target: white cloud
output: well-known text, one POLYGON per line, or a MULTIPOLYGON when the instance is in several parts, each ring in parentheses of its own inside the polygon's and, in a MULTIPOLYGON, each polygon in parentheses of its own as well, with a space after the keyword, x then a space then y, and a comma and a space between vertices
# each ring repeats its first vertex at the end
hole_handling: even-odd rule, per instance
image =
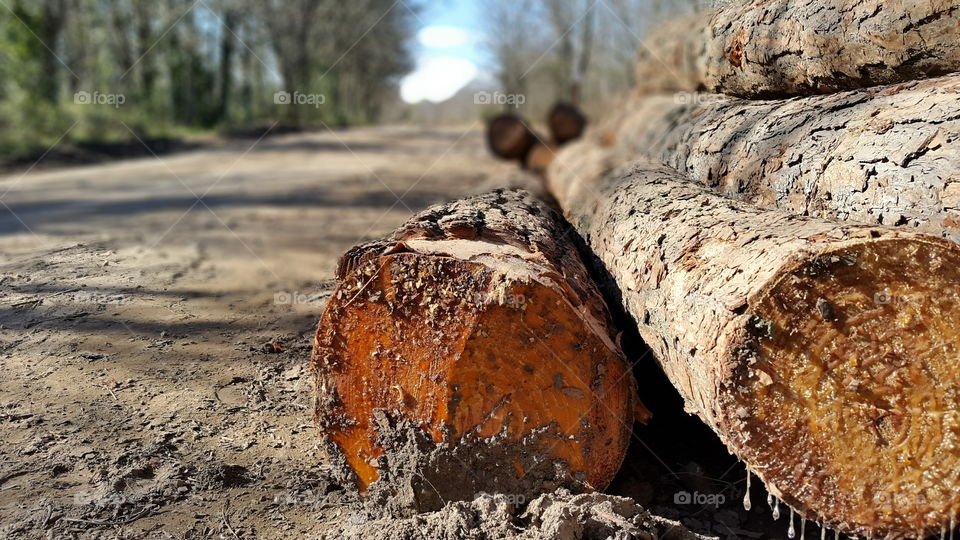
POLYGON ((406 76, 401 82, 400 94, 403 100, 408 103, 417 103, 425 100, 437 103, 448 100, 478 76, 478 68, 473 62, 461 58, 445 56, 425 59, 414 72, 406 76))
POLYGON ((472 41, 471 34, 465 30, 460 28, 449 26, 427 26, 419 31, 418 36, 418 41, 425 47, 433 49, 451 48, 465 45, 472 41))

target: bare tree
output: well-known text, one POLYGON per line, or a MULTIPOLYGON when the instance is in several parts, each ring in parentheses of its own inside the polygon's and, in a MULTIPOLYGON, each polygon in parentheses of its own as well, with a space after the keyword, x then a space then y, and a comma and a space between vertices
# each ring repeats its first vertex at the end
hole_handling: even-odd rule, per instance
POLYGON ((50 103, 56 103, 60 97, 62 64, 59 56, 56 51, 60 48, 61 39, 68 19, 68 3, 64 0, 38 0, 26 3, 21 0, 17 0, 11 8, 16 19, 27 27, 36 40, 29 42, 31 50, 40 60, 40 68, 36 86, 40 96, 50 103))
POLYGON ((497 63, 497 74, 500 85, 506 92, 533 93, 536 100, 565 101, 588 106, 594 102, 601 102, 625 91, 633 85, 633 65, 644 35, 661 21, 702 7, 703 0, 531 0, 516 2, 489 0, 486 19, 490 50, 497 63))
MULTIPOLYGON (((486 31, 488 38, 487 44, 496 62, 496 76, 500 86, 505 93, 519 95, 527 95, 529 76, 539 59, 538 47, 542 42, 542 25, 536 12, 538 5, 536 0, 486 0, 486 31)), ((507 108, 516 107, 516 104, 506 104, 507 108)))
POLYGON ((243 15, 242 7, 238 0, 218 0, 214 3, 208 4, 214 12, 214 16, 220 24, 219 50, 218 93, 216 117, 218 123, 229 123, 230 104, 233 88, 233 73, 237 42, 236 34, 243 15))
POLYGON ((593 39, 598 3, 594 0, 541 0, 550 22, 555 39, 556 58, 553 69, 558 99, 578 104, 582 100, 584 80, 586 76, 594 46, 593 39))

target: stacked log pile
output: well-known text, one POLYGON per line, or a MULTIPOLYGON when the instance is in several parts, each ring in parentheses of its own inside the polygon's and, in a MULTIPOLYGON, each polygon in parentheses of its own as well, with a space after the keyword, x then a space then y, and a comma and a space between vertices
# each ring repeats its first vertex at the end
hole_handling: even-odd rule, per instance
POLYGON ((313 359, 318 381, 318 422, 353 472, 361 490, 391 478, 407 459, 394 453, 400 426, 414 426, 443 456, 417 461, 418 495, 427 499, 427 484, 443 501, 509 485, 531 495, 561 485, 581 490, 603 489, 619 466, 634 419, 646 419, 594 278, 612 279, 618 289, 613 298, 630 317, 690 412, 699 416, 770 491, 803 518, 846 534, 883 538, 922 538, 954 529, 960 506, 960 161, 960 74, 960 1, 866 2, 838 5, 806 0, 754 0, 667 25, 640 56, 637 91, 577 142, 585 121, 575 110, 559 106, 550 116, 551 141, 543 141, 521 117, 505 115, 491 122, 487 140, 494 154, 543 175, 547 191, 571 225, 527 192, 500 191, 426 211, 387 239, 354 248, 340 263, 337 290, 319 324, 313 359), (477 471, 453 473, 465 447, 477 471), (578 248, 597 264, 592 278, 578 248), (535 473, 539 459, 551 465, 535 473))
POLYGON ((638 89, 623 106, 582 140, 559 152, 546 174, 548 188, 620 288, 621 301, 690 410, 706 422, 772 493, 803 517, 844 533, 885 538, 925 537, 953 529, 958 514, 960 386, 955 367, 959 358, 960 275, 956 271, 960 225, 960 82, 958 57, 960 2, 865 2, 850 6, 783 0, 720 7, 706 16, 678 21, 676 26, 696 29, 654 40, 638 62, 638 89), (727 95, 697 93, 707 88, 727 95))

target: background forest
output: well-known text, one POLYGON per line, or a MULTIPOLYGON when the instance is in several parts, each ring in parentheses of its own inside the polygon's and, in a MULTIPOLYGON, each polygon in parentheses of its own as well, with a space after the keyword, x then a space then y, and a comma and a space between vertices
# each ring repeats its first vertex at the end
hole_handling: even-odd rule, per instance
POLYGON ((451 105, 402 103, 397 90, 401 78, 416 68, 417 30, 424 24, 419 14, 437 4, 412 0, 53 0, 0 0, 0 157, 34 159, 51 147, 147 142, 159 149, 163 140, 178 140, 208 133, 258 135, 270 130, 337 127, 384 122, 424 121, 441 122, 466 121, 490 114, 490 107, 478 107, 471 97, 478 89, 524 95, 522 106, 539 112, 558 99, 583 103, 588 109, 629 87, 632 82, 632 62, 641 36, 659 20, 695 5, 697 1, 615 0, 485 0, 476 4, 482 30, 475 44, 486 58, 482 73, 451 105))

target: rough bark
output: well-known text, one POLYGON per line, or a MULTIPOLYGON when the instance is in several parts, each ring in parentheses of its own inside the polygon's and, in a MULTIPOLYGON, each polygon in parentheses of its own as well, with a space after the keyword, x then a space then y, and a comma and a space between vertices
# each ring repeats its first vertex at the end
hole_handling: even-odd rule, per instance
POLYGON ((546 172, 545 181, 547 191, 554 197, 561 209, 565 210, 577 203, 577 199, 583 196, 583 190, 591 190, 593 185, 604 175, 616 167, 616 160, 612 149, 599 144, 594 136, 570 144, 555 155, 546 172))
POLYGON ((940 532, 960 510, 960 414, 957 403, 960 374, 956 364, 960 331, 960 246, 939 238, 888 227, 848 225, 759 208, 715 194, 660 164, 638 163, 626 170, 590 180, 570 175, 565 186, 556 176, 548 179, 566 214, 620 288, 622 303, 691 412, 698 414, 770 489, 802 516, 846 533, 878 537, 921 537, 940 532))
MULTIPOLYGON (((636 98, 620 121, 609 161, 620 164, 645 156, 662 160, 691 178, 728 196, 797 213, 868 223, 913 227, 960 241, 960 74, 942 78, 837 94, 777 101, 747 101, 715 95, 697 95, 681 102, 667 95, 636 98)), ((578 160, 579 149, 561 151, 561 160, 578 160)), ((589 145, 600 146, 597 134, 589 145)))
POLYGON ((482 195, 498 189, 511 190, 523 190, 527 192, 556 209, 556 204, 552 196, 546 189, 541 175, 530 171, 517 168, 511 164, 503 164, 502 169, 491 174, 471 191, 469 195, 482 195))
POLYGON ((768 98, 829 93, 914 80, 960 71, 960 3, 956 0, 873 0, 825 3, 819 0, 754 0, 747 5, 731 3, 665 28, 650 39, 641 53, 637 68, 638 82, 655 91, 695 91, 702 88, 739 97, 768 98), (668 73, 656 73, 667 65, 668 73), (644 79, 639 76, 653 74, 652 78, 644 79))
POLYGON ((531 496, 562 484, 578 490, 604 488, 612 479, 625 455, 635 415, 642 419, 646 414, 635 395, 634 381, 612 332, 609 315, 569 236, 569 228, 556 212, 524 191, 499 191, 428 209, 406 223, 388 239, 357 246, 342 257, 337 272, 338 285, 319 323, 313 357, 319 398, 316 415, 322 430, 339 448, 362 490, 414 468, 413 489, 436 504, 417 504, 421 510, 448 500, 470 498, 482 490, 531 496), (415 426, 430 444, 416 446, 422 457, 410 456, 409 437, 400 432, 404 423, 415 426))

